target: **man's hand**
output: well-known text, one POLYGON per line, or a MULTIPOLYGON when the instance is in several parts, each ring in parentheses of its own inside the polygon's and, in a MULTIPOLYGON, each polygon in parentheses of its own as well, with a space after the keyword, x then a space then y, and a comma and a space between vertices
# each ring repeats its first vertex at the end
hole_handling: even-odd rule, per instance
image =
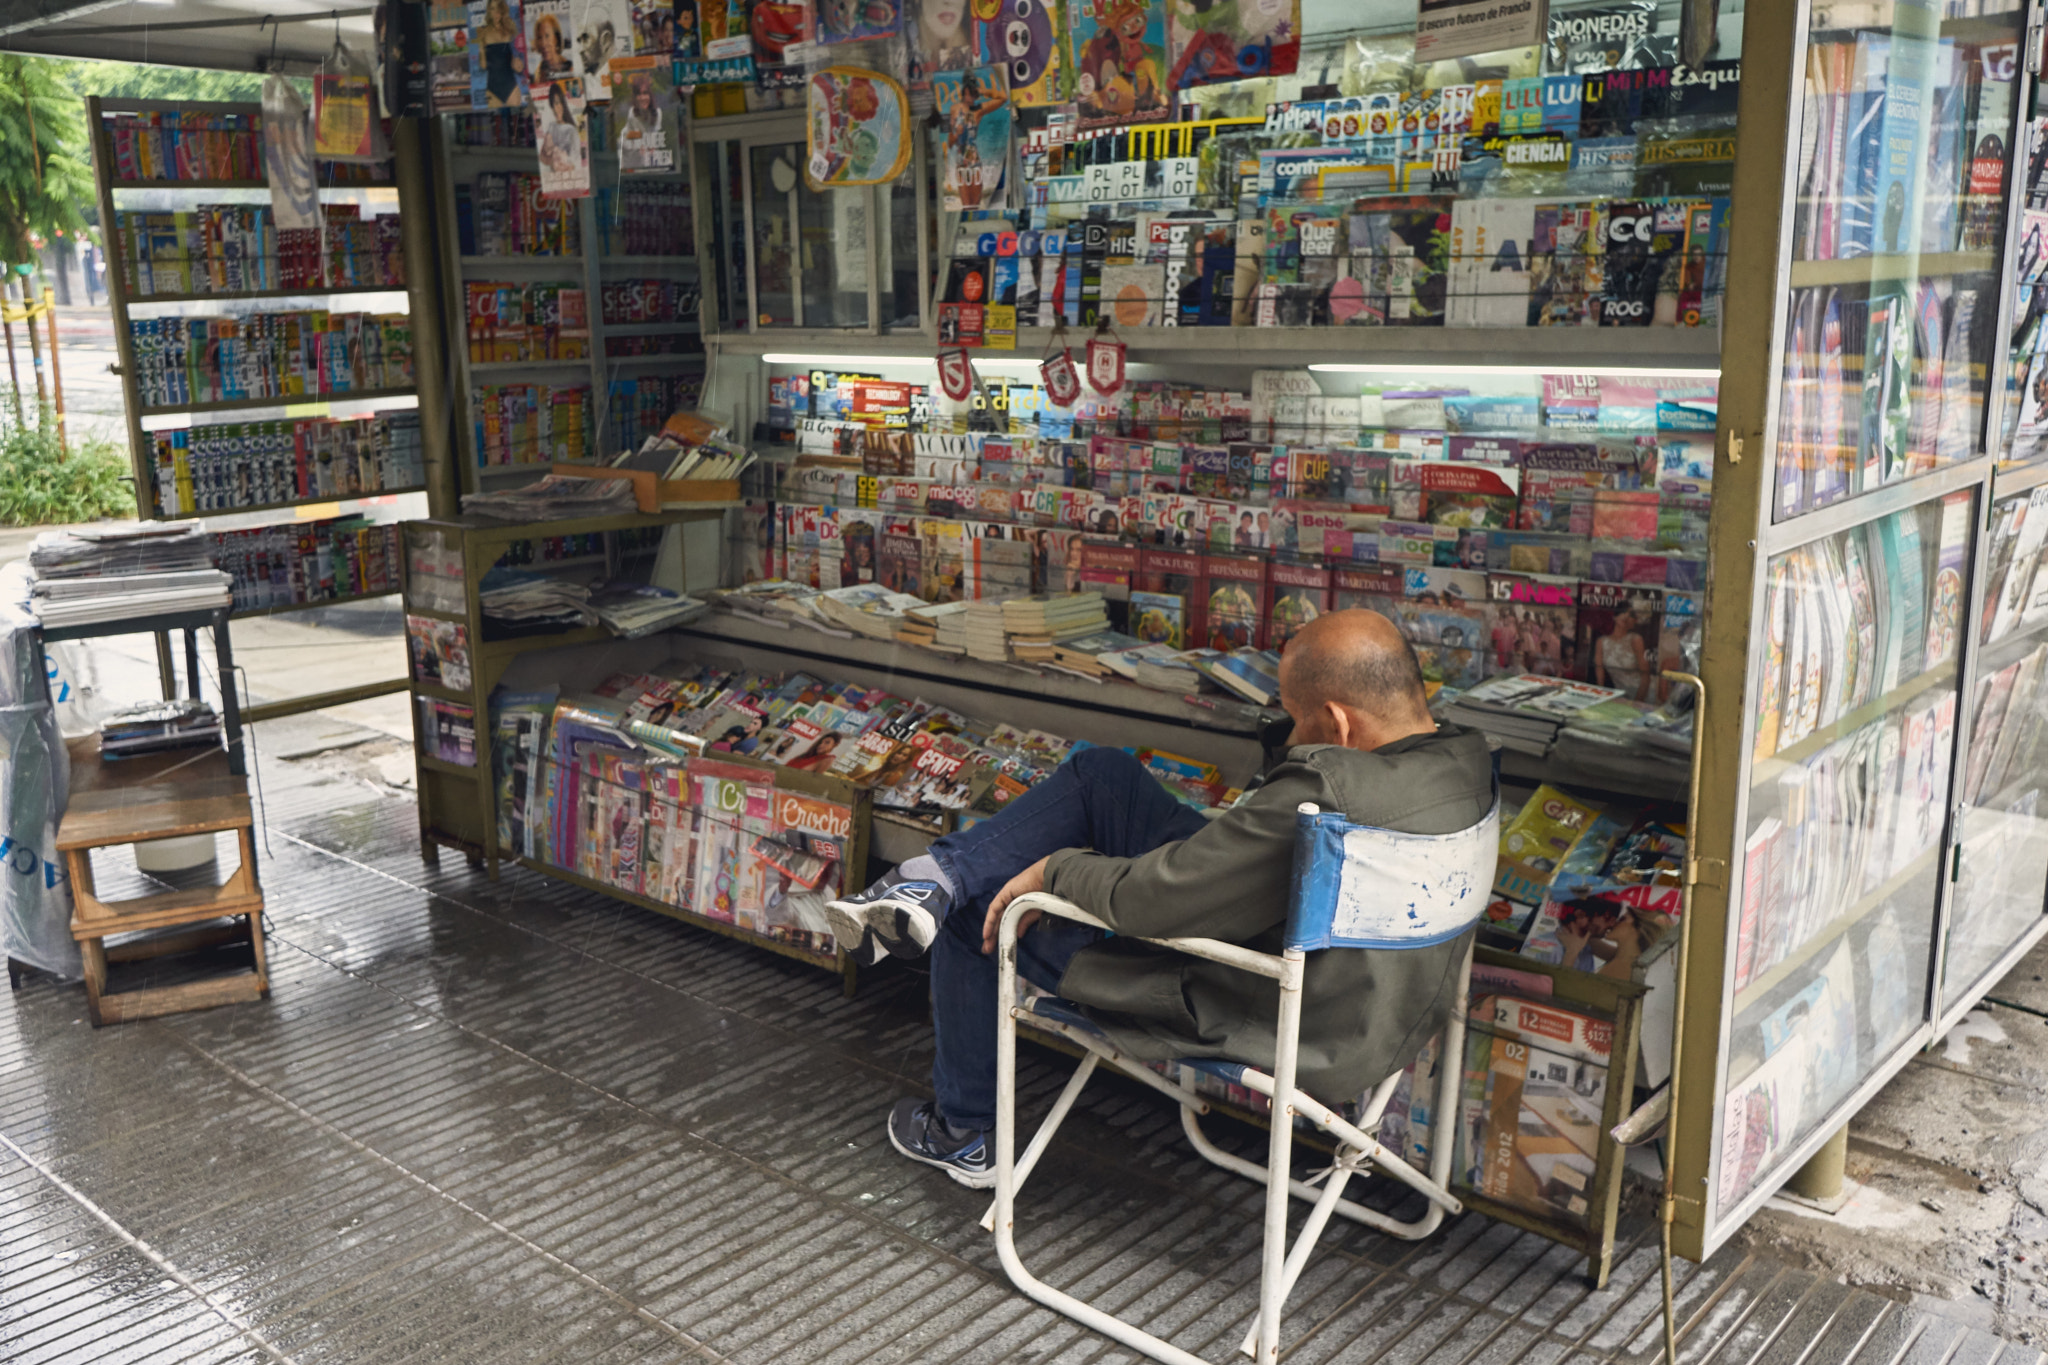
MULTIPOLYGON (((984 954, 993 954, 997 947, 1001 918, 1007 906, 1019 896, 1044 890, 1047 858, 1042 858, 1011 878, 992 899, 984 924, 983 947, 984 954)), ((1019 924, 1019 934, 1026 932, 1040 919, 1040 912, 1033 910, 1025 913, 1019 924)))

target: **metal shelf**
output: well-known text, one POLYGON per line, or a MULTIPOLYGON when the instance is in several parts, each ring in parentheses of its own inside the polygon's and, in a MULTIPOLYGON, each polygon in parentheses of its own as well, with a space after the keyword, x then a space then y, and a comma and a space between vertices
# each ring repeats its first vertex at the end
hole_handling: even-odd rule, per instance
POLYGON ((152 293, 131 295, 128 300, 130 309, 140 305, 203 302, 227 302, 332 297, 362 294, 407 293, 408 285, 309 286, 257 291, 186 293, 152 293))
POLYGON ((416 390, 410 386, 231 400, 215 400, 190 404, 142 405, 137 409, 141 417, 232 411, 242 411, 368 401, 392 397, 416 396, 416 390))
MULTIPOLYGON (((211 509, 197 509, 179 512, 176 519, 222 517, 347 502, 363 501, 376 498, 426 492, 426 485, 410 485, 404 487, 313 496, 274 503, 211 509)), ((155 508, 159 518, 165 518, 160 501, 155 508)))

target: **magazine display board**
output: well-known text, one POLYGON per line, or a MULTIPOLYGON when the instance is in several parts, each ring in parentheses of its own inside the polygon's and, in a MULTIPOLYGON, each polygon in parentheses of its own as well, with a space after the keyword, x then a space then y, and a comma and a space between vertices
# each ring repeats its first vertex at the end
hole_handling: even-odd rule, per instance
POLYGON ((1997 461, 2019 385, 1992 382, 2014 319, 2030 311, 2012 287, 2030 269, 2005 250, 2022 215, 2012 148, 2034 101, 2024 11, 2017 6, 1966 17, 1917 1, 1849 17, 1805 4, 1749 11, 1732 229, 1731 298, 1724 362, 1693 846, 1673 1134, 1673 1242, 1688 1258, 1710 1255, 1917 1051, 1952 1025, 2043 932, 2048 874, 2039 857, 2038 638, 2028 615, 2041 541, 2025 527, 2037 473, 1997 461), (1956 157, 1977 158, 1961 180, 1944 172, 1956 157))
MULTIPOLYGON (((440 392, 433 314, 428 233, 406 199, 425 185, 415 138, 400 136, 397 159, 372 166, 307 160, 309 227, 279 216, 266 181, 264 113, 258 104, 93 98, 87 101, 108 291, 139 517, 213 521, 219 567, 234 575, 234 617, 291 613, 389 597, 397 593, 397 533, 390 514, 445 468, 445 431, 419 416, 420 399, 440 392)), ((251 722, 403 690, 403 677, 266 703, 248 710, 251 722)), ((157 635, 166 696, 175 692, 168 638, 157 635)))

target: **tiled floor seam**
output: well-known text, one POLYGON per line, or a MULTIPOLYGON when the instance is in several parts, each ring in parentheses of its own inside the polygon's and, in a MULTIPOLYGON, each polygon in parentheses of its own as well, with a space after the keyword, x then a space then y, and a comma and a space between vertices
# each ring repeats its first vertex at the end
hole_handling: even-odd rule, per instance
POLYGON ((593 1276, 532 1241, 410 1169, 359 1140, 337 1126, 256 1079, 185 1036, 172 1032, 170 1036, 243 1084, 354 1149, 387 1166, 538 1257, 563 1270, 637 1316, 672 1334, 679 1343, 722 1362, 726 1358, 688 1333, 647 1310, 593 1276))
POLYGON ((100 1207, 68 1181, 13 1142, 4 1132, 0 1132, 0 1143, 21 1163, 40 1173, 46 1181, 183 1288, 210 1311, 273 1359, 288 1365, 295 1365, 291 1358, 279 1350, 255 1327, 203 1289, 160 1252, 125 1227, 110 1213, 100 1207))

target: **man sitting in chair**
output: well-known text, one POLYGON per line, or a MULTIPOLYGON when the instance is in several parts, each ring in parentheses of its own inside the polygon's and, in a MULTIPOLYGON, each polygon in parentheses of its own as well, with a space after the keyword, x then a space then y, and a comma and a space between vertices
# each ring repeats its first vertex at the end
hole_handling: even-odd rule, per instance
MULTIPOLYGON (((1272 1069, 1279 987, 1273 980, 1141 942, 1135 938, 1208 937, 1276 954, 1288 912, 1298 805, 1308 801, 1360 824, 1427 836, 1465 831, 1488 814, 1494 789, 1488 748, 1479 733, 1432 720, 1414 651, 1387 618, 1364 609, 1324 614, 1295 636, 1282 656, 1280 702, 1295 723, 1287 757, 1245 801, 1213 821, 1175 799, 1134 759, 1118 749, 1085 749, 990 820, 941 839, 868 889, 829 906, 836 936, 879 957, 931 952, 935 1100, 904 1099, 891 1112, 888 1136, 898 1151, 977 1189, 995 1183, 990 1133, 996 1120, 997 968, 993 955, 1002 910, 1018 895, 1047 890, 1108 923, 1118 936, 1062 919, 1045 922, 1021 937, 1018 968, 1026 979, 1084 1008, 1115 1045, 1141 1060, 1222 1057, 1272 1069)), ((1306 968, 1298 1079, 1302 1088, 1334 1102, 1356 1095, 1406 1064, 1439 1026, 1457 990, 1467 934, 1415 952, 1314 954, 1306 968)))

